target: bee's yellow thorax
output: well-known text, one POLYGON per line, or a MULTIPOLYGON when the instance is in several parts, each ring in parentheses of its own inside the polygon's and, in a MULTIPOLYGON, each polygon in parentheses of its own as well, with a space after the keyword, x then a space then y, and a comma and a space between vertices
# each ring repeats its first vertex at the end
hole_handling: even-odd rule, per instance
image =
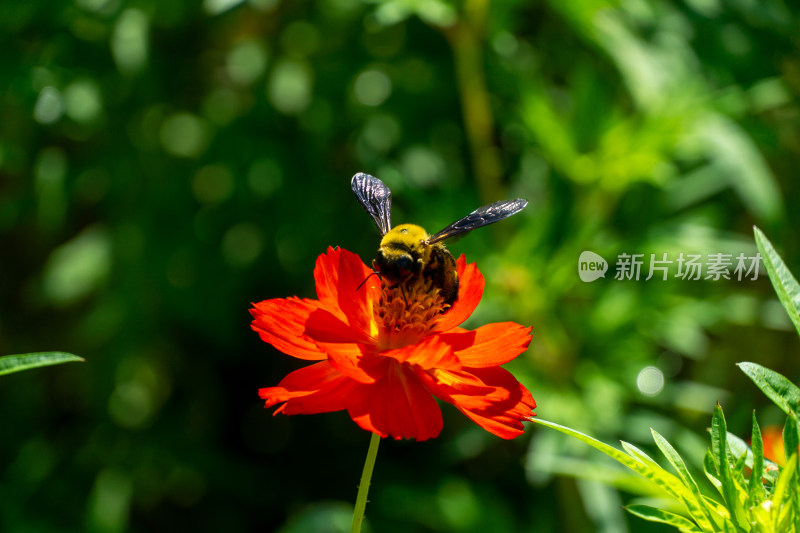
POLYGON ((430 246, 425 244, 429 236, 425 229, 420 226, 413 224, 403 224, 393 228, 383 236, 380 245, 380 249, 391 252, 394 251, 405 251, 422 258, 423 262, 427 262, 430 254, 430 246))

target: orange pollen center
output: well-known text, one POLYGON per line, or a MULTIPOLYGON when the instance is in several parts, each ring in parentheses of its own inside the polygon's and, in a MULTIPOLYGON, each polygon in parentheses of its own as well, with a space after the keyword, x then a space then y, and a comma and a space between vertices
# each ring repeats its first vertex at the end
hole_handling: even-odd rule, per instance
POLYGON ((439 288, 435 287, 432 280, 419 275, 391 286, 387 280, 382 280, 379 298, 374 307, 374 316, 379 329, 378 345, 380 349, 391 349, 417 343, 433 328, 439 316, 450 305, 445 303, 439 288))

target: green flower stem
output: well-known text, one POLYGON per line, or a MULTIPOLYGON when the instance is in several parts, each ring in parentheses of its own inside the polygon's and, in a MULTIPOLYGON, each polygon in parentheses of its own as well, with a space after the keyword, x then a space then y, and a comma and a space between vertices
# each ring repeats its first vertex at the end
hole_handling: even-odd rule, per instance
POLYGON ((374 466, 381 437, 377 433, 372 433, 369 447, 362 474, 355 505, 351 529, 351 533, 360 533, 365 510, 370 482, 374 466))

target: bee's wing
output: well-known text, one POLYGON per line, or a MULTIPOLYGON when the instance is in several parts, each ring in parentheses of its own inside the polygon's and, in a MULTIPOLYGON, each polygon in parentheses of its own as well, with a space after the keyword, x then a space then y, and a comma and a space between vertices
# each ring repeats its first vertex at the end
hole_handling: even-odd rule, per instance
POLYGON ((381 180, 365 173, 356 173, 351 180, 351 186, 355 195, 362 206, 372 218, 378 227, 383 236, 391 229, 391 191, 381 180))
POLYGON ((528 203, 527 200, 521 199, 500 201, 481 207, 459 220, 451 224, 428 239, 427 243, 432 244, 470 231, 499 221, 517 213, 526 207, 528 203))

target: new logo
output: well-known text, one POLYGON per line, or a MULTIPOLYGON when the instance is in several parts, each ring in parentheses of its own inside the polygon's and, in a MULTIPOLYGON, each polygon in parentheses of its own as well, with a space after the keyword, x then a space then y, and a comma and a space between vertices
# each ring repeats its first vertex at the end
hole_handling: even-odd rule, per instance
POLYGON ((597 254, 591 251, 583 251, 580 255, 578 263, 578 271, 580 279, 584 282, 591 282, 601 277, 605 277, 605 274, 608 268, 608 264, 604 258, 597 254))

